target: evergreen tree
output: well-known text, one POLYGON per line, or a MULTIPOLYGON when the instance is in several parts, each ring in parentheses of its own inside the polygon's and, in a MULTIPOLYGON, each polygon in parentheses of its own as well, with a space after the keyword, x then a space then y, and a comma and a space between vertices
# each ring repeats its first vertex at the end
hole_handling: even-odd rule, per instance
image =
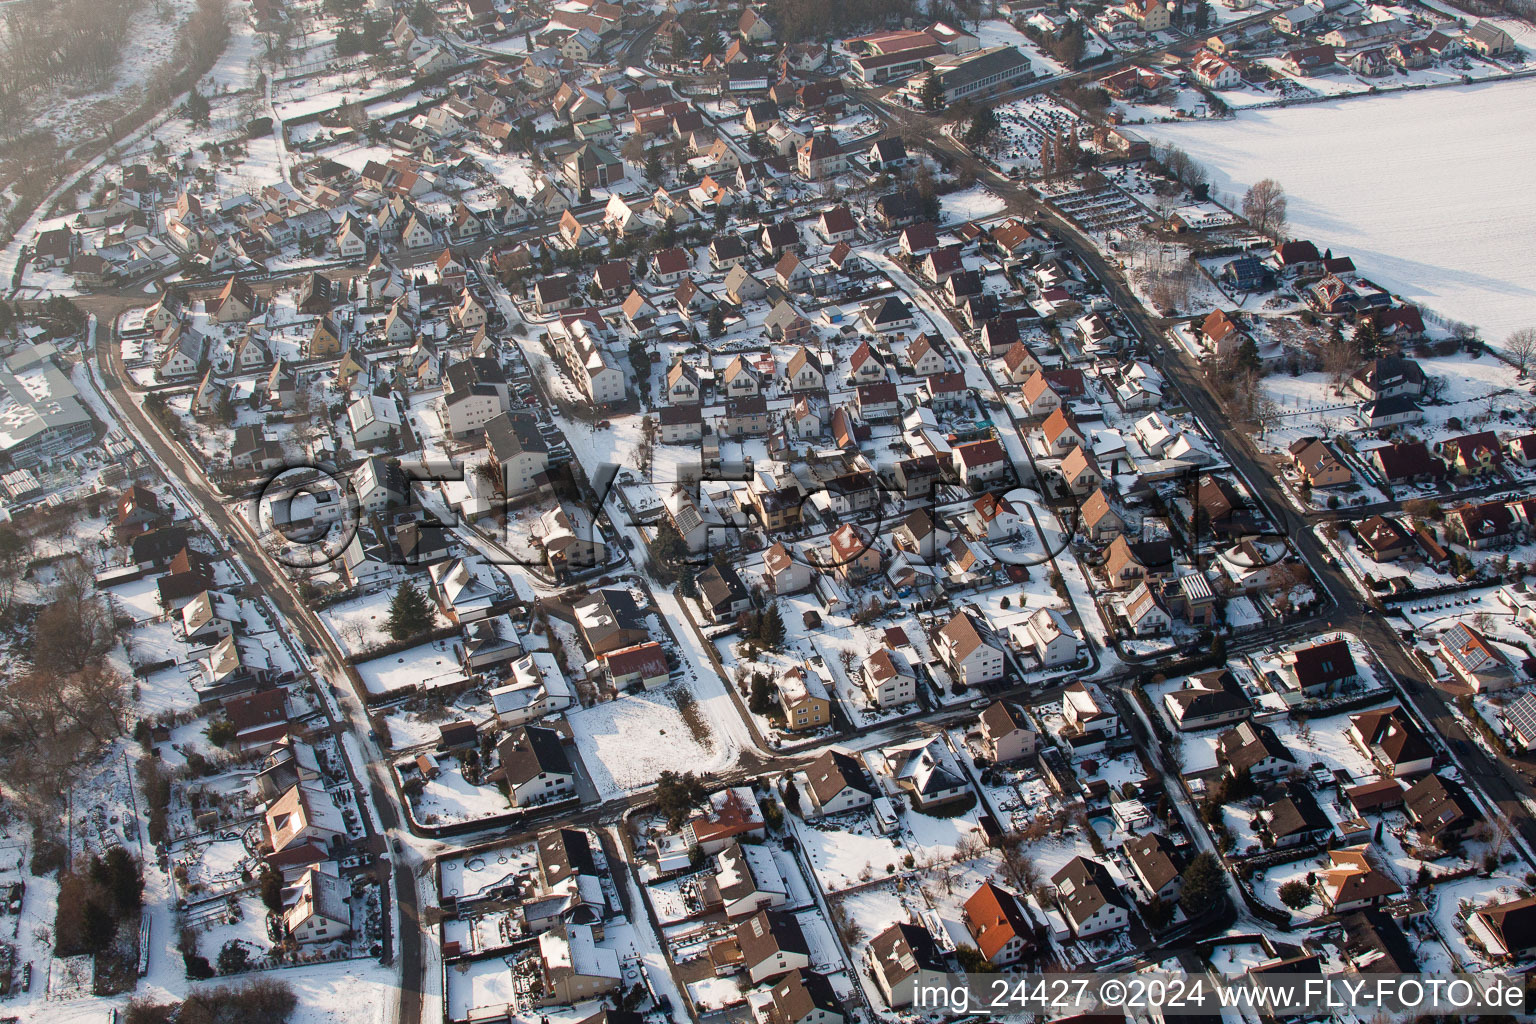
POLYGON ((205 125, 209 123, 211 110, 208 99, 204 96, 194 87, 189 93, 188 98, 184 106, 184 111, 190 122, 194 125, 205 125))
POLYGON ((391 602, 387 628, 392 639, 399 641, 410 639, 428 630, 434 621, 433 612, 425 597, 417 587, 409 581, 402 581, 391 602))
POLYGON ((260 877, 260 890, 263 903, 274 913, 281 913, 283 909, 282 893, 284 886, 281 873, 268 867, 264 867, 260 877))
POLYGON ((1183 871, 1180 904, 1187 914, 1196 916, 1220 907, 1224 902, 1226 897, 1224 888, 1223 871, 1213 855, 1205 852, 1194 857, 1183 871))
POLYGON ((783 645, 785 638, 785 625, 780 611, 776 603, 768 607, 763 616, 760 628, 760 638, 763 645, 770 650, 777 650, 783 645))
POLYGON ((116 933, 116 922, 110 910, 96 899, 87 899, 82 908, 81 913, 82 945, 90 952, 102 952, 110 945, 116 933))
POLYGON ((708 320, 708 326, 711 337, 717 338, 724 334, 725 328, 725 317, 723 307, 718 303, 711 309, 708 320))
POLYGON ((768 676, 762 673, 755 673, 752 680, 749 702, 749 709, 753 714, 766 715, 773 709, 773 701, 768 676))
POLYGON ((114 846, 106 853, 105 864, 108 881, 107 887, 110 891, 119 913, 125 914, 137 911, 141 905, 143 885, 137 862, 127 850, 120 846, 114 846))
POLYGON ((1284 905, 1294 910, 1300 910, 1309 905, 1313 899, 1312 889, 1303 881, 1299 879, 1294 879, 1281 885, 1278 891, 1278 896, 1284 905))
POLYGON ((930 73, 924 80, 920 96, 923 107, 926 111, 934 112, 942 110, 945 104, 945 95, 942 85, 936 76, 930 73))
POLYGON ((964 139, 967 144, 974 146, 985 142, 997 128, 999 123, 997 116, 991 107, 983 107, 974 114, 966 131, 964 139))

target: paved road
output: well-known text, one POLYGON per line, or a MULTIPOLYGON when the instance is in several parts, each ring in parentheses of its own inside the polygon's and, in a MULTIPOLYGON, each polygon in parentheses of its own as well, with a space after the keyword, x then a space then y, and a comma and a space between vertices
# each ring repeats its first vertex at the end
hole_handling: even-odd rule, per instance
MULTIPOLYGON (((1131 292, 1118 268, 1111 266, 1093 242, 1018 183, 983 165, 978 172, 981 182, 1005 199, 1035 213, 1084 266, 1093 272, 1157 357, 1160 367, 1207 429, 1216 435, 1228 459, 1275 522, 1280 525, 1322 585, 1334 608, 1330 625, 1357 634, 1393 674, 1409 706, 1444 742, 1447 753, 1476 784, 1476 788, 1512 823, 1529 848, 1536 851, 1536 823, 1529 809, 1536 806, 1536 790, 1521 772, 1526 766, 1501 755, 1493 757, 1471 738, 1451 709, 1451 698, 1428 680, 1389 620, 1364 605, 1343 570, 1336 567, 1311 525, 1339 516, 1337 512, 1298 513, 1288 499, 1270 458, 1257 450, 1249 434, 1235 427, 1205 385, 1205 371, 1186 350, 1166 337, 1167 328, 1176 321, 1151 315, 1131 292)), ((938 120, 867 96, 886 119, 903 124, 921 123, 919 146, 954 156, 973 159, 962 145, 937 130, 938 120)))
MULTIPOLYGON (((385 835, 377 837, 375 853, 392 855, 401 924, 398 947, 401 972, 400 1017, 401 1024, 419 1024, 421 1013, 421 933, 414 875, 410 865, 391 851, 388 833, 402 826, 393 785, 383 776, 382 759, 371 739, 367 719, 345 686, 333 683, 347 678, 341 669, 346 659, 310 609, 293 590, 284 573, 274 567, 243 521, 200 472, 188 470, 189 460, 162 433, 158 424, 134 403, 123 384, 125 377, 111 320, 98 322, 96 353, 100 379, 124 423, 155 456, 187 494, 193 496, 219 532, 218 540, 243 562, 265 594, 313 652, 320 652, 319 662, 329 671, 321 674, 348 718, 343 722, 332 721, 333 727, 349 728, 370 758, 365 767, 369 794, 385 835)), ((357 777, 352 778, 354 792, 361 790, 357 777)), ((352 775, 351 757, 343 758, 352 775)))

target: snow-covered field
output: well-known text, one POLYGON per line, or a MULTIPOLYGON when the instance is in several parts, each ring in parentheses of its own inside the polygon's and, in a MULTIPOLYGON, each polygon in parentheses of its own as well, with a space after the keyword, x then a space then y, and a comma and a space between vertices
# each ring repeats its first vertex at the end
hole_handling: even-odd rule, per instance
POLYGON ((568 717, 581 757, 600 795, 605 799, 654 784, 662 770, 701 771, 720 766, 720 754, 692 736, 669 691, 656 691, 627 696, 572 713, 568 717))
POLYGON ((1216 190, 1239 197, 1252 183, 1268 176, 1282 183, 1289 197, 1290 234, 1353 257, 1362 274, 1448 318, 1478 325, 1487 340, 1500 345, 1512 330, 1536 323, 1536 265, 1528 259, 1529 241, 1536 232, 1536 206, 1529 202, 1532 160, 1536 160, 1536 133, 1509 129, 1523 122, 1536 99, 1535 79, 1245 112, 1232 120, 1145 125, 1147 135, 1182 147, 1210 170, 1216 190))

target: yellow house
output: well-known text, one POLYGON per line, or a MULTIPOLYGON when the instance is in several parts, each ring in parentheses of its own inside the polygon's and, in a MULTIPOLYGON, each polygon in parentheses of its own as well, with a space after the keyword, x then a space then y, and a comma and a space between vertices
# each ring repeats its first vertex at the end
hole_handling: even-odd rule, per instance
POLYGON ((333 356, 341 352, 342 348, 341 332, 339 326, 330 316, 317 319, 309 346, 310 357, 320 357, 333 356))
POLYGON ((810 731, 831 723, 831 705, 820 678, 807 672, 797 665, 789 670, 778 680, 779 700, 785 716, 784 728, 790 731, 810 731))
POLYGON ((1171 13, 1169 7, 1160 0, 1133 0, 1127 6, 1126 11, 1144 32, 1153 33, 1168 30, 1171 25, 1171 13))

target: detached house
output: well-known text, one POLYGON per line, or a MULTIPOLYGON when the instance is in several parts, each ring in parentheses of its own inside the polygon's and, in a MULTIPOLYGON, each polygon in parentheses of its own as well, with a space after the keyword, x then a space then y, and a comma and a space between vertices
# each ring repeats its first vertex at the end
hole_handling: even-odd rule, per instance
POLYGON ((1016 963, 1035 951, 1034 923, 1021 902, 1011 893, 990 882, 986 882, 965 902, 962 912, 962 922, 981 953, 995 967, 1016 963))
POLYGON ((974 686, 1004 678, 1005 653, 989 627, 979 624, 968 612, 960 611, 937 633, 936 644, 940 658, 949 670, 955 681, 967 686, 974 686))

